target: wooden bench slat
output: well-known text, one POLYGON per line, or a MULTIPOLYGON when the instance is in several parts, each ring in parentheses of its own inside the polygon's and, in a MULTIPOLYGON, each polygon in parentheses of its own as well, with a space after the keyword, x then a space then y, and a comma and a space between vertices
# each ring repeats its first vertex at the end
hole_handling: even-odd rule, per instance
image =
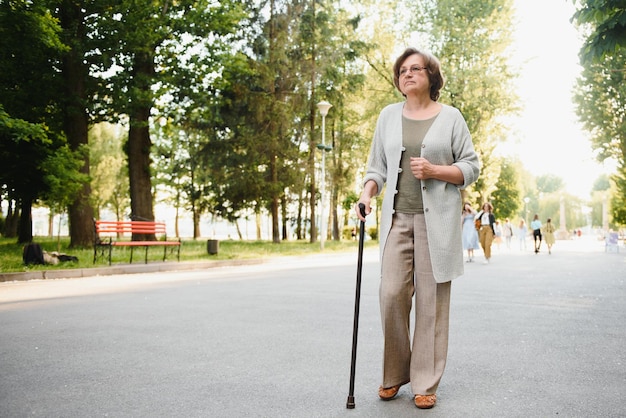
POLYGON ((180 242, 164 241, 115 241, 110 244, 116 246, 169 246, 180 245, 180 242))
POLYGON ((164 222, 148 221, 112 221, 94 220, 96 240, 94 243, 94 265, 98 254, 98 248, 101 248, 101 255, 104 256, 104 248, 109 247, 108 259, 111 266, 111 251, 112 247, 131 247, 130 261, 132 264, 133 253, 133 249, 137 247, 145 247, 145 261, 147 264, 148 256, 148 248, 158 246, 164 247, 164 252, 163 261, 165 261, 167 253, 167 247, 178 247, 177 259, 180 261, 180 249, 181 243, 179 238, 177 241, 167 240, 166 231, 166 226, 164 222), (113 240, 120 235, 128 235, 126 234, 139 235, 162 235, 165 240, 113 240), (109 234, 116 234, 115 238, 109 234))

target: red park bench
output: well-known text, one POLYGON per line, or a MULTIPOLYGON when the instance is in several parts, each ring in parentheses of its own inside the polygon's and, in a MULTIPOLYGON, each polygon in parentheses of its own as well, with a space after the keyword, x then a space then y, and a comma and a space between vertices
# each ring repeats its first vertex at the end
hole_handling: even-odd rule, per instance
POLYGON ((131 251, 130 256, 130 264, 133 260, 133 250, 137 247, 143 247, 145 250, 145 262, 147 265, 148 259, 148 249, 151 247, 164 247, 163 261, 166 260, 168 249, 172 252, 176 251, 178 261, 180 261, 180 251, 181 243, 180 239, 172 240, 168 240, 166 234, 166 226, 164 222, 146 221, 112 221, 94 220, 95 226, 94 257, 94 265, 98 256, 104 257, 108 254, 109 265, 111 265, 112 247, 130 247, 131 251), (158 236, 157 240, 133 240, 128 237, 128 234, 135 235, 151 235, 158 236))

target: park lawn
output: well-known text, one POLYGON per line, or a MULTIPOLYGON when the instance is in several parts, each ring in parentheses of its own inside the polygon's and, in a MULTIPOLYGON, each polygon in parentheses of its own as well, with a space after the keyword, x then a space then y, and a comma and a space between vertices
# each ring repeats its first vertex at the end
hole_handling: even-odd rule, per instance
MULTIPOLYGON (((307 241, 284 241, 279 244, 275 244, 269 241, 251 241, 229 240, 219 241, 219 249, 218 254, 208 255, 207 239, 183 239, 180 254, 180 261, 198 261, 248 259, 255 259, 279 256, 294 256, 320 253, 320 242, 311 244, 307 241)), ((108 266, 108 260, 99 258, 94 265, 93 260, 94 253, 92 247, 84 248, 69 248, 70 237, 38 237, 33 237, 33 242, 40 244, 43 250, 49 252, 58 251, 78 258, 78 262, 63 262, 56 265, 24 265, 22 259, 23 244, 18 244, 16 238, 8 238, 0 237, 0 273, 37 271, 42 270, 89 268, 96 267, 104 267, 108 266)), ((358 241, 342 240, 344 241, 324 241, 324 253, 358 251, 358 241)), ((128 264, 130 259, 130 249, 126 247, 113 248, 112 264, 116 265, 128 264)), ((148 250, 148 262, 161 262, 163 255, 163 247, 155 247, 148 250)), ((133 258, 133 264, 144 263, 144 248, 135 248, 133 258)), ((176 262, 176 254, 168 254, 167 262, 176 262)), ((369 246, 374 246, 378 243, 369 239, 365 244, 369 246)))

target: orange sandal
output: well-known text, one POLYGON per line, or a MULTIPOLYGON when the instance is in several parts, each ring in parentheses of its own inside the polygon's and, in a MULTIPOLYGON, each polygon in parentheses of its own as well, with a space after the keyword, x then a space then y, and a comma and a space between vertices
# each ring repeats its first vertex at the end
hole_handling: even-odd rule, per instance
POLYGON ((428 409, 432 408, 435 404, 437 399, 436 394, 432 394, 430 395, 415 395, 415 405, 420 409, 428 409))
POLYGON ((378 393, 379 397, 383 400, 387 401, 392 399, 396 396, 400 389, 401 385, 396 385, 389 388, 383 388, 382 385, 379 388, 378 393))

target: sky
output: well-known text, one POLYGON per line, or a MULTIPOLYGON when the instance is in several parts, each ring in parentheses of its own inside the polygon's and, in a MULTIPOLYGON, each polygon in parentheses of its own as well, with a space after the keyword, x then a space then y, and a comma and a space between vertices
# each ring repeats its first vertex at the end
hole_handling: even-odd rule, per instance
POLYGON ((587 134, 578 125, 572 100, 575 81, 581 70, 578 59, 582 39, 570 20, 575 10, 570 0, 515 0, 516 10, 512 64, 518 67, 520 77, 517 83, 518 94, 524 108, 519 117, 513 119, 514 133, 505 145, 499 147, 498 151, 503 155, 518 156, 526 169, 535 175, 553 174, 564 179, 567 192, 588 200, 593 184, 602 173, 610 173, 613 167, 596 163, 587 134))

